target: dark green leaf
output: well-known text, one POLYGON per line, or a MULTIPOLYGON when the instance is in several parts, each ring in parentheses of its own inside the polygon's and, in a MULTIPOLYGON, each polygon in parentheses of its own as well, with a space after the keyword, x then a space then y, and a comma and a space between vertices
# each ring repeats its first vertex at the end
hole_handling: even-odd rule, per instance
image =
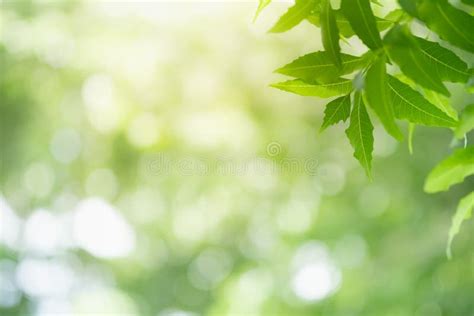
POLYGON ((294 27, 307 17, 315 7, 317 1, 313 0, 296 0, 295 4, 291 7, 288 10, 277 22, 270 30, 269 32, 273 33, 277 33, 284 32, 294 27))
POLYGON ((472 192, 466 196, 462 199, 461 199, 459 203, 455 214, 453 217, 451 226, 449 231, 449 235, 447 249, 447 254, 448 258, 451 258, 451 248, 452 242, 454 238, 458 233, 463 222, 468 219, 472 216, 472 211, 474 207, 474 192, 472 192))
POLYGON ((439 126, 452 127, 456 126, 457 121, 450 117, 427 100, 419 93, 406 84, 395 78, 396 77, 389 76, 388 84, 391 94, 395 116, 400 119, 405 119, 413 123, 431 126, 439 126))
MULTIPOLYGON (((472 31, 474 28, 474 17, 463 11, 456 8, 449 4, 447 0, 418 0, 415 5, 415 1, 411 4, 409 13, 423 21, 427 26, 429 28, 435 32, 443 39, 454 45, 471 52, 474 52, 474 32, 472 31), (414 5, 416 10, 411 10, 414 5)), ((410 2, 406 0, 402 2, 410 2)))
POLYGON ((403 135, 399 129, 395 122, 394 112, 392 106, 389 89, 387 81, 386 66, 386 56, 382 56, 375 61, 367 72, 365 82, 365 94, 368 105, 374 110, 388 133, 398 140, 403 139, 403 135))
POLYGON ((357 35, 370 49, 374 50, 382 47, 382 42, 376 24, 375 18, 371 9, 369 0, 341 0, 341 10, 342 12, 349 22, 352 28, 357 35))
POLYGON ((407 29, 401 26, 396 26, 389 31, 385 37, 386 49, 391 60, 398 64, 403 73, 408 77, 424 87, 441 93, 446 95, 450 95, 448 90, 443 84, 436 70, 431 66, 430 61, 425 55, 407 29))
POLYGON ((474 174, 474 146, 456 150, 451 156, 444 160, 431 171, 425 183, 424 190, 429 193, 431 193, 448 190, 452 185, 462 182, 467 176, 474 174))
POLYGON ((340 53, 339 38, 339 31, 336 22, 335 18, 335 14, 330 4, 330 0, 322 0, 322 8, 320 17, 321 21, 321 33, 323 46, 330 56, 333 62, 338 68, 342 68, 342 62, 340 53))
POLYGON ((370 179, 370 173, 374 138, 373 137, 373 127, 365 107, 361 93, 356 93, 354 97, 354 105, 350 117, 350 125, 346 130, 346 134, 354 150, 354 157, 358 160, 365 170, 370 179))
POLYGON ((430 62, 430 68, 434 68, 440 78, 443 80, 466 83, 470 76, 467 64, 454 53, 450 50, 443 47, 437 43, 420 38, 415 38, 421 50, 430 62))
POLYGON ((338 98, 328 103, 324 112, 325 114, 322 125, 320 129, 320 133, 321 132, 331 125, 333 125, 341 121, 346 121, 350 114, 351 102, 350 98, 350 94, 346 95, 338 98))
POLYGON ((291 80, 279 83, 272 84, 271 86, 282 90, 305 96, 315 96, 319 97, 324 98, 348 94, 352 89, 352 84, 351 80, 339 78, 333 82, 323 83, 319 83, 314 81, 310 82, 304 81, 300 79, 291 80))
POLYGON ((327 52, 315 52, 302 56, 281 68, 277 69, 276 72, 282 74, 307 80, 311 80, 326 81, 338 77, 342 75, 351 73, 363 67, 367 64, 371 57, 370 55, 365 55, 358 57, 345 54, 341 54, 342 67, 338 69, 334 64, 329 53, 327 52))
POLYGON ((458 126, 455 131, 455 134, 457 138, 462 138, 469 132, 474 129, 474 104, 473 104, 466 106, 461 114, 460 121, 458 126))

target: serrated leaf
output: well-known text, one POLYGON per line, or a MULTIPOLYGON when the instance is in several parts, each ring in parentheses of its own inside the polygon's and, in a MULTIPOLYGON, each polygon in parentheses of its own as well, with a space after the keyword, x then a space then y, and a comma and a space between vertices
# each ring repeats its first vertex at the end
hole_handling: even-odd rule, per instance
POLYGON ((454 238, 459 232, 461 226, 464 221, 468 219, 472 216, 472 212, 474 208, 474 192, 472 192, 466 196, 462 199, 461 199, 459 203, 456 211, 452 219, 452 223, 450 228, 449 233, 447 248, 447 255, 450 259, 452 255, 451 248, 452 242, 454 238))
POLYGON ((253 20, 255 21, 258 17, 259 15, 263 10, 266 7, 270 4, 272 0, 259 0, 259 3, 253 20))
POLYGON ((292 62, 276 70, 275 72, 293 77, 300 78, 307 80, 314 80, 325 81, 345 75, 353 72, 356 70, 366 66, 371 56, 367 54, 359 57, 346 54, 341 54, 341 59, 342 63, 339 69, 333 64, 330 54, 327 52, 321 51, 308 54, 298 58, 292 62))
POLYGON ((323 46, 328 53, 331 58, 333 62, 338 68, 342 68, 342 62, 340 53, 339 38, 339 31, 336 22, 335 18, 335 14, 332 8, 329 0, 322 0, 322 7, 320 16, 321 22, 321 33, 323 46))
POLYGON ((317 1, 313 0, 296 0, 295 4, 291 7, 288 10, 284 15, 282 15, 275 25, 268 31, 274 33, 280 33, 289 30, 297 25, 308 16, 315 7, 317 1))
POLYGON ((337 123, 340 121, 345 121, 349 118, 351 105, 350 94, 346 95, 338 98, 328 103, 324 112, 325 116, 324 115, 323 123, 320 129, 320 132, 324 131, 328 127, 337 123))
POLYGON ((368 48, 375 50, 382 47, 382 41, 380 37, 379 31, 377 28, 375 18, 371 9, 369 0, 341 0, 341 11, 349 22, 352 28, 357 35, 368 48))
POLYGON ((459 123, 455 131, 455 136, 459 139, 463 138, 467 133, 474 129, 474 104, 473 104, 466 106, 461 114, 459 123))
POLYGON ((430 63, 430 67, 434 68, 440 78, 443 80, 466 83, 470 77, 470 73, 468 71, 468 67, 466 63, 454 53, 450 50, 443 47, 435 42, 428 41, 424 39, 416 37, 416 40, 422 52, 428 59, 430 63))
MULTIPOLYGON (((377 28, 380 31, 386 30, 393 25, 395 21, 402 18, 404 12, 400 8, 389 13, 383 18, 375 17, 377 28)), ((349 38, 355 35, 355 34, 349 22, 342 13, 341 10, 334 10, 336 23, 339 30, 339 34, 346 38, 349 38)), ((306 18, 310 23, 320 28, 321 26, 320 14, 317 12, 313 12, 306 18)))
POLYGON ((314 96, 324 98, 348 94, 353 89, 351 80, 339 78, 331 82, 321 83, 314 81, 310 82, 299 79, 291 80, 283 82, 272 84, 271 86, 279 89, 297 94, 304 96, 314 96))
POLYGON ((393 104, 394 113, 397 118, 407 120, 412 123, 434 126, 455 127, 457 123, 454 119, 450 117, 427 100, 418 92, 414 90, 408 85, 404 83, 392 76, 389 76, 388 83, 393 104))
POLYGON ((474 174, 474 147, 468 147, 466 148, 458 149, 451 156, 444 160, 433 169, 428 176, 425 182, 424 190, 429 193, 431 193, 448 190, 452 185, 462 182, 467 176, 474 174))
POLYGON ((472 31, 474 28, 474 17, 463 11, 456 8, 449 4, 447 0, 420 0, 416 8, 417 17, 421 20, 432 30, 438 34, 443 39, 458 47, 474 53, 474 32, 472 31))
POLYGON ((450 96, 449 92, 442 82, 435 69, 431 67, 430 62, 419 47, 414 39, 409 32, 407 28, 400 26, 395 26, 386 35, 384 39, 387 51, 391 60, 397 64, 405 75, 419 84, 424 87, 441 93, 445 95, 450 96))
POLYGON ((386 56, 381 56, 370 67, 367 72, 365 80, 365 94, 368 105, 373 109, 379 118, 387 132, 392 136, 398 140, 403 140, 403 135, 396 124, 387 80, 386 67, 386 56))
POLYGON ((425 97, 425 98, 450 117, 456 120, 457 120, 458 116, 458 114, 457 110, 453 107, 449 98, 436 92, 426 89, 425 88, 423 92, 425 97))
POLYGON ((373 148, 373 126, 371 122, 363 101, 361 93, 356 93, 354 97, 354 102, 352 111, 350 117, 350 125, 346 130, 346 134, 354 150, 354 156, 360 163, 365 170, 368 177, 370 178, 371 165, 373 148))

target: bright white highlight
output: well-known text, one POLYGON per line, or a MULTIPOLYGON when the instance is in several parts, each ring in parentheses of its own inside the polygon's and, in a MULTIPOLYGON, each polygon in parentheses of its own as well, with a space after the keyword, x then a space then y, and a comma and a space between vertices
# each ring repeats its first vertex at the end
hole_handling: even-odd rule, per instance
POLYGON ((76 244, 96 257, 111 258, 124 257, 130 254, 135 248, 135 235, 133 230, 122 216, 112 206, 102 199, 98 198, 90 198, 80 202, 74 214, 73 223, 73 233, 76 244))
POLYGON ((57 250, 59 242, 60 224, 58 219, 50 213, 44 210, 37 210, 26 220, 24 231, 24 243, 28 251, 30 251, 41 254, 52 254, 57 250))
POLYGON ((64 264, 54 261, 42 259, 36 259, 26 258, 21 261, 18 266, 16 272, 16 281, 20 288, 27 294, 31 296, 42 297, 46 297, 67 295, 73 286, 75 282, 74 272, 71 268, 64 264))
POLYGON ((317 242, 311 242, 299 248, 294 258, 294 263, 296 270, 292 279, 292 291, 301 299, 307 301, 320 301, 333 293, 339 288, 341 281, 341 274, 337 266, 333 263, 325 246, 317 242))

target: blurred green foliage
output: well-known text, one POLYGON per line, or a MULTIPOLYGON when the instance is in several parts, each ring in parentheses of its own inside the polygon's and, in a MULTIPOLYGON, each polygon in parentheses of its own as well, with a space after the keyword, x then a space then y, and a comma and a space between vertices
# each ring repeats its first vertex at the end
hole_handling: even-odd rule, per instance
MULTIPOLYGON (((285 12, 284 5, 267 9, 253 25, 254 4, 244 3, 27 2, 3 1, 1 10, 0 65, 0 146, 1 150, 0 243, 0 315, 9 315, 203 315, 474 315, 473 221, 468 222, 453 243, 453 260, 446 260, 445 247, 451 215, 459 198, 467 194, 474 184, 472 178, 445 194, 429 195, 422 192, 424 178, 430 169, 450 153, 451 132, 418 127, 414 135, 414 155, 383 133, 383 127, 376 125, 372 183, 354 160, 342 126, 331 128, 321 137, 317 132, 323 117, 320 101, 286 94, 266 87, 275 77, 269 73, 285 61, 320 48, 319 32, 307 23, 289 36, 264 35, 276 12, 285 12), (314 34, 315 41, 308 41, 308 34, 314 34)), ((453 104, 460 109, 470 101, 460 98, 456 90, 451 88, 453 104)))

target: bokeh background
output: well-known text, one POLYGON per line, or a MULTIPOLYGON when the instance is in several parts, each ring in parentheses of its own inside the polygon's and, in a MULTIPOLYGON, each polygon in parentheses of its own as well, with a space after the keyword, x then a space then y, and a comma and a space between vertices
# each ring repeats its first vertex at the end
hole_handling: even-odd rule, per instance
MULTIPOLYGON (((416 128, 413 155, 409 155, 406 143, 397 144, 376 125, 373 182, 368 180, 352 155, 342 124, 319 134, 324 102, 269 89, 268 84, 281 78, 271 71, 300 55, 321 49, 319 31, 307 22, 280 36, 265 32, 289 4, 275 3, 252 24, 256 2, 201 2, 59 1, 2 1, 1 6, 0 69, 0 153, 0 315, 129 315, 184 316, 256 315, 407 316, 474 315, 474 225, 468 221, 454 242, 454 259, 445 258, 447 233, 458 199, 473 189, 472 179, 444 194, 428 195, 422 191, 424 177, 432 167, 452 150, 452 132, 441 129, 416 128)), ((460 109, 470 101, 453 85, 452 106, 460 109)), ((364 49, 355 43, 343 48, 355 53, 364 49)))

